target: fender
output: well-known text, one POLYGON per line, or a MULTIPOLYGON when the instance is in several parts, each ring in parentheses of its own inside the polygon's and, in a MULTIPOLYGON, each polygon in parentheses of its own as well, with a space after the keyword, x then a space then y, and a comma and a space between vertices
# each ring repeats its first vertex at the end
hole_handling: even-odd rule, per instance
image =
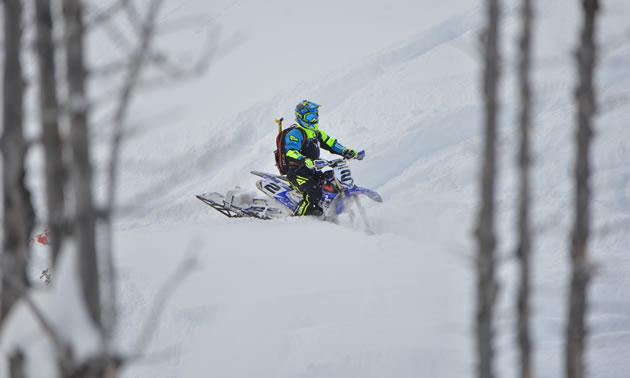
POLYGON ((347 192, 350 195, 355 195, 362 194, 366 196, 372 200, 377 202, 382 203, 383 201, 382 197, 376 192, 372 190, 365 188, 359 187, 355 187, 348 189, 347 192))

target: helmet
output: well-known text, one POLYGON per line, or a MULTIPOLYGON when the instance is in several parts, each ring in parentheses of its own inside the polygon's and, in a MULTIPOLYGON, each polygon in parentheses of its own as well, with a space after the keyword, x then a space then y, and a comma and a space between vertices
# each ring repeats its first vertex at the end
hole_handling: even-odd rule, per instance
POLYGON ((317 131, 319 118, 318 109, 320 105, 307 100, 303 100, 303 101, 297 104, 295 111, 296 116, 296 120, 300 126, 313 131, 317 131))

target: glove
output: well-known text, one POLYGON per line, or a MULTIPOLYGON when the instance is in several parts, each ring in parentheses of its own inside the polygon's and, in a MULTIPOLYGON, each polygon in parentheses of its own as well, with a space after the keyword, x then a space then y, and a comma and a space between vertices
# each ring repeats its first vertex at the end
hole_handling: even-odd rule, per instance
POLYGON ((324 168, 325 167, 327 162, 324 160, 312 160, 308 158, 304 160, 304 164, 307 168, 319 170, 324 168))
POLYGON ((357 155, 357 152, 358 151, 347 148, 345 148, 342 152, 344 158, 348 159, 352 159, 353 158, 357 155))

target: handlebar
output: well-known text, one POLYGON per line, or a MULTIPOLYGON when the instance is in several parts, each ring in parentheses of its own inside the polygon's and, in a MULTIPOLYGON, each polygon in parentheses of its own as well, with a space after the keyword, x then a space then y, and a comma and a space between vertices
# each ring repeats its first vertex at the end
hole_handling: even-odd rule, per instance
POLYGON ((338 158, 331 160, 314 160, 315 169, 320 170, 326 167, 334 168, 338 166, 342 163, 345 164, 347 160, 362 160, 365 156, 365 150, 360 150, 355 157, 349 159, 344 157, 342 158, 338 158))

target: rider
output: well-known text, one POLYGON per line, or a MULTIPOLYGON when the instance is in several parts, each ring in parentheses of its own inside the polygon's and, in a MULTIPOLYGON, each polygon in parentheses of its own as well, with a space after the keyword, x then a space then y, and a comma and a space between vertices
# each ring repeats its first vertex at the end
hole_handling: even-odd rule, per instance
POLYGON ((285 150, 289 168, 287 176, 290 182, 298 191, 304 195, 304 199, 299 203, 294 215, 322 215, 322 210, 318 203, 322 197, 322 191, 321 187, 324 176, 322 172, 315 170, 314 160, 319 159, 319 148, 321 142, 321 147, 332 153, 349 158, 357 156, 357 151, 343 146, 334 138, 330 137, 318 127, 319 117, 318 108, 321 106, 307 100, 303 101, 297 104, 295 111, 298 126, 285 135, 285 150))

